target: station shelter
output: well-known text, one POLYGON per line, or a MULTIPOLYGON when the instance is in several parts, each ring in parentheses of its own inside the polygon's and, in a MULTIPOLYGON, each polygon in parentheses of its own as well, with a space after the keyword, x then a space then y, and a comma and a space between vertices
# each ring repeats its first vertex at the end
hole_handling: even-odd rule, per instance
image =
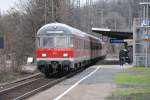
POLYGON ((124 44, 124 49, 128 49, 129 53, 129 57, 131 60, 132 63, 133 61, 133 32, 127 32, 117 31, 109 29, 97 28, 92 28, 92 30, 93 32, 101 34, 103 36, 105 36, 109 38, 109 42, 113 44, 124 44))

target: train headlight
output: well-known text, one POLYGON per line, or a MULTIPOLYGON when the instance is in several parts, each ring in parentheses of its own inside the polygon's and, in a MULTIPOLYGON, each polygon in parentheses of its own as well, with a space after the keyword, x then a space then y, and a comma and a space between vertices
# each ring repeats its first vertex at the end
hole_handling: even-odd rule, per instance
POLYGON ((68 54, 66 53, 63 54, 64 57, 68 57, 68 54))
POLYGON ((48 55, 46 54, 42 54, 42 57, 46 57, 48 55))

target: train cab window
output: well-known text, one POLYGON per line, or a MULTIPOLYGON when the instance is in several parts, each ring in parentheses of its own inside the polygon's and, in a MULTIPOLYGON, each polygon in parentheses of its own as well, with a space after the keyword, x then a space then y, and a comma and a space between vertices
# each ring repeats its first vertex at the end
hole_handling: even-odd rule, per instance
POLYGON ((68 45, 68 41, 67 37, 56 37, 55 40, 55 46, 58 47, 67 47, 68 45))
POLYGON ((43 47, 45 48, 54 47, 54 38, 52 37, 44 37, 43 40, 43 47))
POLYGON ((73 44, 71 36, 65 35, 61 35, 63 34, 59 35, 58 34, 56 35, 42 36, 41 39, 41 47, 46 48, 60 48, 65 47, 63 48, 69 47, 73 47, 73 44))

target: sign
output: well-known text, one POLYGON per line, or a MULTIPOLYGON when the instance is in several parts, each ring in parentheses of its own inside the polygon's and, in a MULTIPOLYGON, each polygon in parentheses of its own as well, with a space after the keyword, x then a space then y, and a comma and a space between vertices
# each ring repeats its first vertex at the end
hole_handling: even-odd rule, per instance
POLYGON ((142 25, 143 26, 148 26, 149 24, 149 20, 143 20, 142 25))
POLYGON ((147 35, 144 35, 144 39, 146 42, 150 42, 150 35, 149 34, 145 34, 147 35))
POLYGON ((125 43, 123 39, 110 39, 110 43, 125 43))
POLYGON ((34 58, 32 57, 28 57, 27 60, 27 64, 33 64, 34 62, 34 58))

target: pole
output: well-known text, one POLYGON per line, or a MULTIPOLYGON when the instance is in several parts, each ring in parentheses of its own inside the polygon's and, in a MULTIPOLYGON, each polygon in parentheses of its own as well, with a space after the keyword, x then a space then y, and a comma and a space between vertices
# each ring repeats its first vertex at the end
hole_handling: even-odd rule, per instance
POLYGON ((45 0, 45 24, 47 24, 47 0, 45 0))
MULTIPOLYGON (((145 66, 147 69, 148 65, 148 42, 147 40, 146 47, 146 66, 145 66)), ((149 7, 147 3, 146 7, 147 6, 146 19, 148 22, 149 18, 148 20, 149 14, 149 7)), ((147 27, 147 36, 148 34, 148 28, 149 24, 147 27)), ((147 1, 148 3, 148 0, 147 1)))
POLYGON ((52 21, 54 22, 55 21, 54 16, 54 0, 52 0, 52 6, 51 4, 52 8, 52 21))
MULTIPOLYGON (((79 15, 78 16, 80 16, 81 15, 80 10, 80 3, 81 5, 80 0, 77 0, 77 13, 75 13, 79 15)), ((78 17, 78 23, 77 21, 78 24, 77 25, 79 29, 81 29, 81 25, 82 26, 80 22, 81 22, 81 18, 79 17, 78 17)))
POLYGON ((104 27, 104 9, 102 7, 101 12, 101 27, 104 27))
POLYGON ((86 22, 87 28, 86 31, 87 29, 89 34, 89 0, 86 0, 86 22))
POLYGON ((117 31, 117 21, 116 16, 114 20, 115 20, 115 24, 114 22, 115 26, 115 31, 117 31))

